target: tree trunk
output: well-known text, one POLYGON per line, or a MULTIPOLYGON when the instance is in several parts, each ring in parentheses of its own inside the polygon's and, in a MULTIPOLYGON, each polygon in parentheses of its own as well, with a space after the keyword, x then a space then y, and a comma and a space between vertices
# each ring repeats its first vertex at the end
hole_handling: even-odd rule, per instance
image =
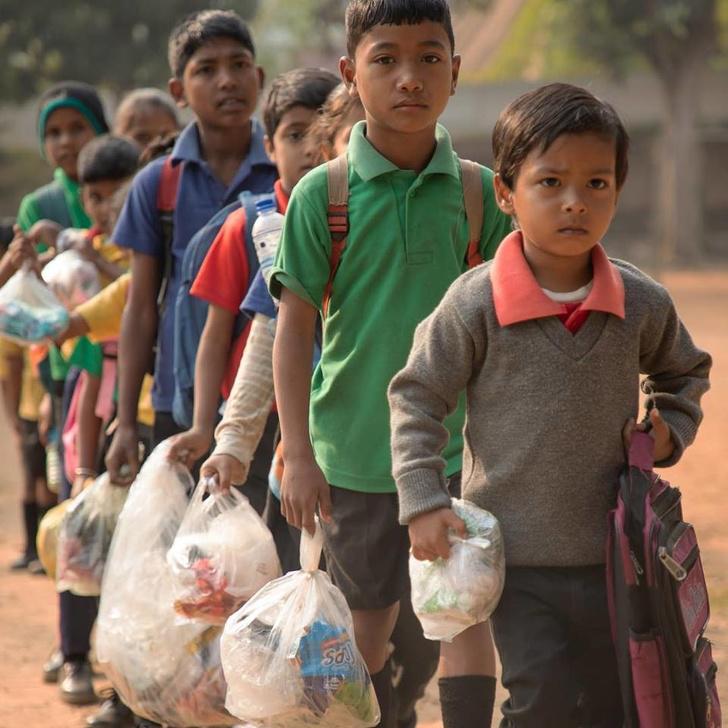
POLYGON ((657 168, 659 172, 657 183, 658 198, 657 211, 658 219, 659 263, 664 266, 699 262, 704 249, 704 230, 702 162, 699 122, 699 98, 701 77, 704 66, 702 54, 692 58, 687 58, 677 74, 661 77, 666 112, 664 120, 662 140, 657 168))

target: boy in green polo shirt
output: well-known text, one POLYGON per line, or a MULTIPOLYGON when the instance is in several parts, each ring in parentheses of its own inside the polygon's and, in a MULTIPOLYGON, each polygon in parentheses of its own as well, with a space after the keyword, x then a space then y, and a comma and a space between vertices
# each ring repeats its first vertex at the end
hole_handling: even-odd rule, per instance
MULTIPOLYGON (((370 669, 382 711, 382 727, 394 725, 387 647, 401 597, 408 592, 408 536, 399 524, 395 487, 391 474, 387 387, 395 372, 405 363, 416 325, 433 311, 451 283, 467 269, 468 224, 465 218, 460 167, 446 130, 436 123, 456 87, 460 58, 456 56, 449 11, 446 0, 351 0, 346 15, 348 57, 341 59, 340 70, 351 94, 360 96, 366 119, 353 128, 348 151, 349 198, 347 243, 335 276, 325 320, 322 356, 311 385, 310 374, 315 325, 330 274, 331 237, 327 223, 327 171, 321 166, 303 178, 292 194, 270 290, 281 302, 274 352, 274 372, 286 466, 282 486, 282 511, 291 524, 312 530, 317 506, 322 516, 328 571, 352 608, 357 644, 370 669)), ((454 662, 448 645, 442 650, 440 687, 445 728, 465 725, 452 706, 476 702, 481 716, 492 711, 494 662, 486 624, 465 638, 478 647, 454 662)), ((510 224, 494 203, 491 171, 482 167, 484 219, 480 240, 480 256, 490 259, 510 224)), ((448 419, 447 476, 457 476, 461 469, 463 403, 448 419)))

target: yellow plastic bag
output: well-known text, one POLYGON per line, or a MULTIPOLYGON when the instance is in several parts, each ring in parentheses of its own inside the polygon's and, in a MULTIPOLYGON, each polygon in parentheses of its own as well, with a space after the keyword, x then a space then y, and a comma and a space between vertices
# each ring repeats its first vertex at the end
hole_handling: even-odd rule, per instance
POLYGON ((59 531, 66 512, 73 500, 68 499, 48 511, 42 519, 39 525, 36 541, 36 545, 38 556, 47 574, 51 579, 55 580, 57 547, 59 531))

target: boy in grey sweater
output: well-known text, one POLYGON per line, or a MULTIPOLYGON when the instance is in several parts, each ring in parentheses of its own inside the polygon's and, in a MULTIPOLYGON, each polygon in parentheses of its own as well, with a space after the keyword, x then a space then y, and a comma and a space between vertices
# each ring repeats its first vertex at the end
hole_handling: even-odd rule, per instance
MULTIPOLYGON (((640 374, 648 375, 641 387, 648 393, 657 466, 673 465, 693 440, 702 416, 699 399, 707 391, 710 356, 694 345, 665 289, 629 263, 608 259, 599 242, 609 227, 627 171, 628 135, 613 108, 581 88, 556 83, 522 95, 501 114, 493 134, 498 206, 517 221, 519 229, 504 239, 493 262, 469 271, 454 283, 435 312, 417 328, 408 363, 390 384, 393 472, 398 489, 401 523, 408 524, 413 554, 421 560, 448 556, 448 530, 464 533, 464 524, 452 512, 440 455, 448 436, 442 420, 453 410, 463 389, 467 394, 462 496, 493 513, 501 521, 506 545, 507 572, 505 591, 491 622, 510 697, 503 706, 503 727, 622 726, 621 703, 608 618, 604 564, 607 511, 613 506, 618 475, 624 463, 623 438, 636 423, 640 374)), ((467 650, 467 631, 459 638, 467 650)))

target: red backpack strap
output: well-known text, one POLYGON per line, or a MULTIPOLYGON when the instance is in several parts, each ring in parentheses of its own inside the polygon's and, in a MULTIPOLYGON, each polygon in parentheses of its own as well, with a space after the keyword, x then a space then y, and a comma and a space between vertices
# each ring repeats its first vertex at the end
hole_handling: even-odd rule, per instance
POLYGON ((184 162, 173 164, 172 155, 167 155, 162 166, 157 193, 156 204, 162 231, 163 245, 163 265, 161 282, 157 298, 157 305, 160 312, 164 309, 169 282, 172 271, 172 246, 174 230, 174 217, 181 174, 184 162))
POLYGON ((484 261, 480 253, 480 244, 484 217, 483 184, 480 165, 470 160, 459 159, 466 217, 468 225, 468 248, 466 257, 468 268, 473 268, 484 261))
POLYGON ((333 289, 333 283, 347 240, 349 228, 348 207, 349 188, 348 183, 348 163, 346 154, 342 154, 327 163, 328 195, 327 221, 332 243, 331 249, 329 277, 324 292, 322 302, 322 310, 324 321, 326 317, 333 289))

